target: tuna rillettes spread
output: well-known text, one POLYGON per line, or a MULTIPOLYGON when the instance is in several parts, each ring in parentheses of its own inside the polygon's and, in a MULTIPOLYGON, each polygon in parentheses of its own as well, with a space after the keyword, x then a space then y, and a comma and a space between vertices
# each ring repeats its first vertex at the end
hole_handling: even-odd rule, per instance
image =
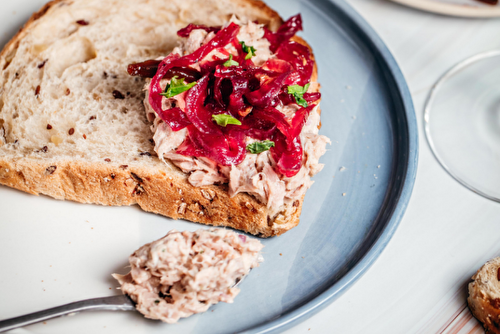
POLYGON ((258 266, 263 260, 260 252, 263 246, 257 239, 250 238, 225 229, 215 229, 205 230, 201 229, 194 232, 180 232, 172 230, 165 237, 141 247, 129 257, 131 271, 125 275, 112 275, 120 282, 123 293, 128 295, 136 304, 136 309, 148 318, 161 320, 168 323, 176 323, 179 319, 198 313, 207 311, 210 306, 221 301, 231 303, 240 290, 234 285, 253 268, 258 266))

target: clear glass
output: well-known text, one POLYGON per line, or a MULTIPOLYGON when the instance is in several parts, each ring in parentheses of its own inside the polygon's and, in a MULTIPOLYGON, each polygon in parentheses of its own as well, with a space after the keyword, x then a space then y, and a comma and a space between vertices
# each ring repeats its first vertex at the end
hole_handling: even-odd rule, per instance
POLYGON ((439 79, 432 89, 425 107, 424 116, 426 137, 435 156, 448 173, 467 188, 489 199, 500 202, 500 50, 481 53, 463 61, 452 68, 439 79))

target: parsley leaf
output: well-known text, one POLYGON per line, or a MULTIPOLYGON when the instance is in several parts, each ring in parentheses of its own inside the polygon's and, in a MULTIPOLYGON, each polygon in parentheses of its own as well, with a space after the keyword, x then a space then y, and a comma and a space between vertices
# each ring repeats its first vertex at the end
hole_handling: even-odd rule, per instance
POLYGON ((235 66, 239 66, 239 63, 233 60, 233 55, 231 54, 230 53, 229 60, 226 61, 223 65, 226 67, 235 66))
POLYGON ((294 97, 297 104, 303 107, 307 107, 308 105, 307 101, 303 98, 304 93, 306 93, 310 85, 308 82, 304 87, 297 85, 288 86, 288 94, 292 94, 294 97))
POLYGON ((294 94, 295 99, 297 104, 303 107, 308 107, 308 103, 307 102, 303 97, 296 94, 294 94))
POLYGON ((185 78, 180 78, 180 79, 176 76, 175 76, 171 79, 171 83, 166 86, 165 91, 166 92, 159 94, 161 95, 167 97, 165 98, 170 98, 186 91, 195 86, 197 82, 193 82, 188 84, 184 83, 185 78))
POLYGON ((288 86, 288 93, 291 94, 297 94, 295 93, 302 95, 307 92, 308 89, 310 85, 309 83, 304 86, 303 87, 298 85, 296 85, 288 86))
POLYGON ((257 154, 261 153, 270 149, 270 148, 275 146, 275 144, 273 141, 265 140, 264 141, 256 142, 251 143, 246 146, 246 150, 253 154, 257 154))
POLYGON ((243 45, 242 46, 243 51, 247 54, 245 58, 245 60, 247 60, 251 58, 253 56, 255 56, 256 49, 252 46, 247 46, 244 41, 240 41, 239 44, 243 45))
POLYGON ((229 124, 239 125, 243 124, 240 121, 232 116, 225 114, 221 114, 217 115, 212 115, 212 119, 216 121, 218 125, 225 127, 229 124))

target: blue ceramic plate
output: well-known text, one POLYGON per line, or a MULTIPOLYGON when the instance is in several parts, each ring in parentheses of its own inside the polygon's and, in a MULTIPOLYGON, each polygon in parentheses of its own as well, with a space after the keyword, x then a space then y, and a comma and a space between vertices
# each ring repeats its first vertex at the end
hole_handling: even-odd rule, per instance
MULTIPOLYGON (((412 191, 417 165, 417 126, 410 95, 403 77, 395 61, 381 40, 357 13, 341 0, 324 1, 268 0, 269 4, 285 18, 301 12, 305 28, 303 35, 313 48, 318 62, 319 80, 322 85, 322 133, 332 139, 332 144, 322 161, 326 165, 307 194, 299 226, 281 236, 263 241, 265 262, 251 273, 241 285, 242 291, 233 304, 218 304, 206 313, 188 318, 173 326, 145 319, 138 314, 121 312, 98 312, 51 320, 46 325, 40 324, 27 327, 25 331, 36 333, 98 333, 102 332, 139 333, 252 333, 279 332, 310 316, 337 298, 369 268, 388 243, 403 215, 412 191)), ((0 314, 6 318, 82 299, 117 294, 113 288, 118 285, 109 277, 112 272, 125 272, 126 256, 142 245, 163 236, 169 229, 196 230, 200 225, 168 219, 143 212, 135 208, 111 208, 56 201, 48 198, 31 196, 2 186, 0 190, 0 209, 2 216, 0 239, 0 267, 13 268, 12 275, 0 274, 0 314)), ((44 1, 25 1, 28 7, 15 20, 19 24, 44 1)), ((12 22, 4 20, 4 33, 12 22)), ((13 1, 12 10, 22 10, 13 1)))

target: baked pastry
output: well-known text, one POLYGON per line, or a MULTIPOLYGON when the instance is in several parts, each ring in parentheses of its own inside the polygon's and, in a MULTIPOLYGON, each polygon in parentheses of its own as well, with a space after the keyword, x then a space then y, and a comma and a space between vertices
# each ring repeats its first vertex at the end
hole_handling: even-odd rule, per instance
POLYGON ((482 322, 486 333, 499 334, 500 332, 500 256, 489 261, 479 269, 472 279, 468 286, 469 295, 467 301, 472 314, 481 322, 482 322))

